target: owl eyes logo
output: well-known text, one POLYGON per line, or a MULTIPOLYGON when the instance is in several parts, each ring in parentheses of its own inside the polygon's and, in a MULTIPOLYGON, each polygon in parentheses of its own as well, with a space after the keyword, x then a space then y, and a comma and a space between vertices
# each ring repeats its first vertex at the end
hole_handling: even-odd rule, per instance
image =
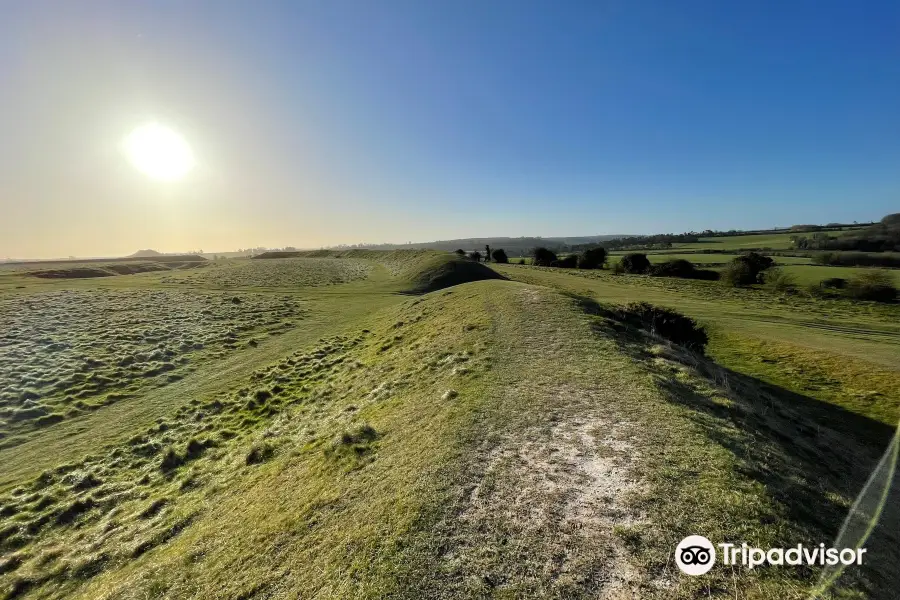
POLYGON ((699 546, 690 546, 681 550, 681 562, 687 565, 704 565, 712 559, 709 549, 699 546))
POLYGON ((713 545, 706 537, 693 535, 686 538, 681 541, 676 548, 675 555, 675 561, 681 571, 689 575, 701 575, 707 573, 715 563, 716 557, 716 553, 713 545))

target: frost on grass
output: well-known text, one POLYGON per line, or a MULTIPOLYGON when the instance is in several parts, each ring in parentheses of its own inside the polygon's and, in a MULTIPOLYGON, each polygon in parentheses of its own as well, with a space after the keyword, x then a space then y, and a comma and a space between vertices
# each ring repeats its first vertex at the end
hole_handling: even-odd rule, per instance
MULTIPOLYGON (((62 465, 0 495, 0 598, 36 591, 48 598, 70 597, 73 590, 104 571, 116 568, 174 540, 196 519, 212 507, 206 500, 220 486, 228 486, 242 476, 252 475, 261 463, 277 459, 284 448, 315 440, 311 425, 338 424, 353 419, 342 403, 324 400, 334 396, 332 383, 342 376, 332 370, 345 364, 348 354, 363 338, 336 336, 322 340, 312 352, 299 351, 256 372, 244 388, 225 392, 213 398, 193 400, 119 446, 104 449, 75 464, 62 465), (298 419, 305 409, 322 408, 317 419, 298 419)), ((347 470, 359 467, 374 456, 380 433, 366 425, 348 425, 345 432, 334 441, 333 456, 347 470)))
POLYGON ((175 275, 165 278, 164 282, 211 285, 227 287, 313 287, 340 284, 365 279, 369 276, 371 265, 368 261, 349 259, 319 258, 284 258, 282 259, 259 259, 234 265, 226 263, 213 265, 207 270, 175 275))
POLYGON ((160 290, 57 291, 4 298, 0 303, 0 319, 5 325, 0 334, 0 437, 16 430, 53 423, 70 415, 118 401, 145 384, 162 385, 181 378, 201 356, 223 355, 236 349, 255 332, 276 333, 292 326, 305 312, 301 304, 294 299, 252 294, 232 295, 160 290))

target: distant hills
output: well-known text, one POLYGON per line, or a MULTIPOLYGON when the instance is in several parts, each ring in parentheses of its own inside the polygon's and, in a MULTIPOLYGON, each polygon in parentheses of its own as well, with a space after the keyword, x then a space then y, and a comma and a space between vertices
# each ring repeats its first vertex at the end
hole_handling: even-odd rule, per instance
POLYGON ((502 248, 511 256, 520 256, 526 254, 536 247, 541 246, 551 247, 555 249, 564 249, 571 246, 586 244, 592 244, 629 236, 617 235, 580 236, 574 237, 501 237, 467 238, 418 243, 398 244, 362 244, 350 246, 344 245, 333 247, 337 249, 345 249, 360 248, 385 250, 406 249, 430 249, 446 251, 453 251, 459 248, 466 251, 477 250, 483 250, 485 245, 490 245, 492 249, 502 248))
POLYGON ((139 250, 126 258, 140 258, 159 257, 164 255, 157 251, 150 249, 146 249, 142 250, 139 250))

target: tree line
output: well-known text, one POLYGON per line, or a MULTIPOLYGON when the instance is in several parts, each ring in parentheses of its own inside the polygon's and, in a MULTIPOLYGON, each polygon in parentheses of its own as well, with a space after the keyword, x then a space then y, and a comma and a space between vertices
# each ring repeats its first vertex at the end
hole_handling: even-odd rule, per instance
POLYGON ((847 235, 839 236, 832 236, 825 232, 815 232, 808 236, 798 235, 791 236, 791 241, 794 248, 808 250, 857 251, 862 252, 879 252, 900 251, 900 213, 895 213, 884 216, 881 221, 847 235))

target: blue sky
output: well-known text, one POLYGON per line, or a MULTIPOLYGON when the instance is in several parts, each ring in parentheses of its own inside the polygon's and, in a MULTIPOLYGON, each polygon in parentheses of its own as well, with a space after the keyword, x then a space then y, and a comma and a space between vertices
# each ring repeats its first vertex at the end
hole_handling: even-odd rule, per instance
POLYGON ((0 226, 0 256, 103 255, 150 247, 169 250, 401 241, 492 235, 576 235, 770 227, 805 222, 872 220, 900 208, 900 3, 874 1, 731 2, 370 1, 284 2, 22 2, 7 8, 0 26, 0 200, 9 216, 0 226), (128 130, 148 119, 162 121, 183 134, 195 150, 198 166, 183 182, 160 184, 134 171, 115 150, 128 130))

